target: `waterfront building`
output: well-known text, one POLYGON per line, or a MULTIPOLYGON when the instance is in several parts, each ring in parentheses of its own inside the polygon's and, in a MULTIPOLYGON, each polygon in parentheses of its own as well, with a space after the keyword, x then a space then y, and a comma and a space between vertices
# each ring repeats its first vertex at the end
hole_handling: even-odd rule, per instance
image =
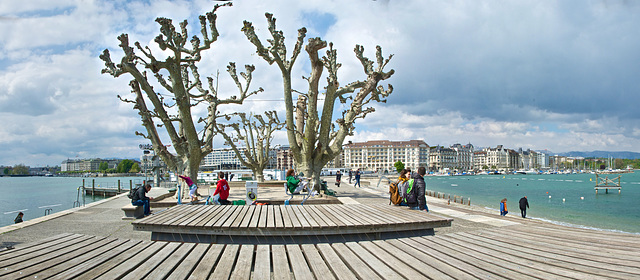
POLYGON ((275 168, 278 170, 284 170, 293 169, 295 168, 295 164, 294 160, 293 155, 289 146, 281 146, 275 148, 276 155, 275 159, 275 168))
POLYGON ((508 170, 517 170, 521 168, 520 162, 521 164, 520 155, 517 151, 511 149, 507 149, 508 155, 508 170))
MULTIPOLYGON (((240 162, 232 148, 228 147, 226 148, 219 148, 213 149, 213 151, 205 156, 201 164, 200 169, 205 170, 235 169, 245 169, 246 167, 240 162)), ((246 160, 246 156, 244 155, 245 147, 237 147, 242 157, 246 160)))
POLYGON ((509 154, 503 145, 499 145, 495 148, 485 148, 484 150, 486 153, 486 163, 489 168, 493 170, 507 170, 509 167, 509 154))
POLYGON ((466 145, 455 144, 450 147, 456 151, 456 161, 457 159, 456 168, 457 170, 463 172, 473 170, 473 164, 474 146, 470 143, 466 145))
POLYGON ((473 169, 477 171, 480 170, 485 170, 489 169, 489 167, 487 161, 487 153, 484 149, 480 151, 474 151, 473 156, 473 169))
POLYGON ((453 170, 457 169, 457 165, 458 161, 457 159, 456 150, 438 145, 430 148, 429 153, 429 157, 428 164, 430 172, 445 172, 449 170, 453 170))
POLYGON ((422 140, 397 141, 381 140, 375 140, 364 142, 346 144, 343 149, 344 156, 340 158, 342 159, 346 169, 360 169, 365 171, 388 172, 396 172, 394 165, 396 161, 401 161, 406 167, 414 170, 421 166, 428 167, 429 146, 422 140))

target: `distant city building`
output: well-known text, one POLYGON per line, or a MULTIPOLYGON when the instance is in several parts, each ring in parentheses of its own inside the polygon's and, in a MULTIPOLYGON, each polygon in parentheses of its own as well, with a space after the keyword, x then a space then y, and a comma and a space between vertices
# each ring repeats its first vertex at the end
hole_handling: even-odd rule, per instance
POLYGON ((91 159, 67 159, 61 163, 61 171, 65 172, 66 171, 96 171, 100 169, 100 164, 104 162, 108 163, 108 169, 115 169, 121 160, 115 159, 106 159, 95 158, 91 159))
POLYGON ((276 156, 276 163, 275 168, 279 170, 284 170, 293 169, 295 168, 295 164, 294 159, 289 146, 282 146, 275 148, 276 156))
POLYGON ((487 161, 487 152, 483 150, 481 151, 474 151, 473 160, 473 169, 477 171, 480 170, 484 170, 489 169, 489 167, 487 161))
MULTIPOLYGON (((209 170, 232 169, 249 169, 243 165, 232 148, 228 147, 226 148, 221 148, 213 149, 213 151, 205 156, 201 163, 200 168, 202 170, 209 170)), ((276 164, 276 150, 270 148, 269 155, 269 162, 266 168, 269 169, 275 168, 276 164)), ((247 147, 237 147, 240 154, 245 161, 247 160, 245 153, 247 147)))
POLYGON ((470 171, 474 169, 473 161, 474 151, 474 146, 470 143, 466 145, 455 144, 450 147, 456 151, 456 170, 464 172, 466 171, 470 171))
POLYGON ((443 172, 446 170, 452 171, 456 169, 458 163, 457 158, 457 154, 456 150, 437 145, 439 146, 430 147, 428 161, 429 171, 434 172, 443 172))
POLYGON ((381 140, 370 141, 357 143, 350 143, 344 146, 343 151, 344 156, 341 157, 345 168, 350 169, 360 169, 368 171, 390 171, 395 172, 394 162, 400 161, 404 163, 405 167, 415 169, 421 166, 428 167, 428 162, 429 146, 422 140, 397 141, 381 140))
POLYGON ((490 169, 495 170, 507 170, 509 167, 509 155, 508 150, 504 149, 502 145, 499 145, 495 148, 486 148, 482 150, 486 152, 486 164, 490 169))

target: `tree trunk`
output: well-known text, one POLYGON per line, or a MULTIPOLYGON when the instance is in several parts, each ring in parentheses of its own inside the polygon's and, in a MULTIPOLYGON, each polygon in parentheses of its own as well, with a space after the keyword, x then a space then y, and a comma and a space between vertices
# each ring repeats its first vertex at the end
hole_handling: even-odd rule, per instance
POLYGON ((259 168, 257 169, 252 170, 254 175, 254 179, 259 182, 264 182, 264 179, 263 170, 259 168))

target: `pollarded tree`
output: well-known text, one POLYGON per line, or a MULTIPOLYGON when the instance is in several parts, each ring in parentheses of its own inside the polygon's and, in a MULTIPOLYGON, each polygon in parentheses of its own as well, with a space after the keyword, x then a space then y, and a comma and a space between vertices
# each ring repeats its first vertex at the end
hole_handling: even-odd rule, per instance
POLYGON ((269 154, 271 142, 273 138, 272 133, 284 128, 284 124, 280 121, 275 111, 267 111, 264 118, 262 115, 253 115, 251 114, 247 117, 246 113, 239 112, 227 115, 227 119, 231 120, 236 118, 240 120, 234 123, 226 124, 219 123, 217 127, 217 133, 223 136, 225 140, 225 145, 230 146, 242 164, 252 170, 255 179, 260 182, 264 181, 263 171, 267 166, 269 162, 269 154), (241 150, 236 143, 244 143, 244 150, 241 150))
POLYGON ((212 151, 217 119, 221 116, 217 107, 227 104, 241 104, 248 97, 263 90, 248 92, 254 69, 252 65, 245 66, 246 72, 239 73, 244 79, 244 84, 240 83, 234 63, 229 63, 227 70, 239 89, 239 96, 232 96, 226 99, 220 99, 212 77, 207 77, 209 89, 205 89, 197 66, 204 51, 208 50, 217 39, 219 35, 216 25, 216 9, 232 4, 228 3, 215 6, 213 10, 199 17, 202 40, 196 35, 190 39, 191 47, 187 46, 188 37, 186 20, 179 24, 179 30, 172 24, 172 20, 165 18, 156 18, 160 26, 160 34, 154 39, 158 47, 164 52, 170 53, 164 59, 152 53, 148 46, 143 48, 137 41, 134 48, 129 45, 128 34, 123 34, 118 37, 124 55, 118 65, 112 62, 109 51, 105 50, 100 57, 105 63, 105 68, 101 71, 117 78, 124 74, 130 74, 133 78, 130 83, 135 100, 119 98, 125 102, 133 103, 141 118, 147 133, 135 133, 152 141, 154 151, 167 165, 169 169, 180 174, 188 174, 195 182, 200 164, 204 157, 212 151), (197 128, 191 112, 194 106, 207 106, 207 116, 198 120, 203 124, 200 132, 197 128), (175 150, 175 154, 169 151, 160 136, 157 127, 163 127, 175 150), (149 80, 148 73, 154 76, 157 89, 149 80), (151 108, 147 108, 147 102, 151 103, 151 108))
POLYGON ((307 32, 304 27, 298 30, 298 37, 291 56, 287 60, 287 52, 282 31, 276 29, 276 20, 272 14, 265 13, 271 38, 267 41, 270 45, 264 46, 256 34, 252 22, 244 21, 243 31, 248 39, 257 49, 257 54, 271 65, 275 63, 280 70, 283 81, 286 116, 285 120, 288 139, 297 169, 313 179, 318 187, 321 170, 325 164, 336 157, 342 150, 342 145, 346 136, 353 135, 355 121, 374 111, 372 107, 364 107, 372 101, 386 102, 386 98, 394 89, 389 84, 387 90, 377 84, 381 81, 390 78, 395 70, 383 71, 392 56, 384 60, 380 46, 377 46, 376 58, 377 66, 363 55, 364 48, 357 44, 354 50, 356 57, 362 65, 367 78, 341 85, 338 80, 338 69, 342 66, 337 61, 337 53, 332 44, 317 38, 310 38, 305 46, 303 42, 307 32), (292 69, 303 46, 310 58, 311 72, 309 77, 304 77, 308 84, 307 93, 298 92, 297 103, 293 102, 294 91, 291 78, 292 69), (344 110, 341 117, 334 119, 334 110, 337 101, 347 105, 348 109, 344 110), (327 72, 326 84, 322 89, 320 83, 324 68, 327 72), (318 53, 329 45, 324 57, 318 53))

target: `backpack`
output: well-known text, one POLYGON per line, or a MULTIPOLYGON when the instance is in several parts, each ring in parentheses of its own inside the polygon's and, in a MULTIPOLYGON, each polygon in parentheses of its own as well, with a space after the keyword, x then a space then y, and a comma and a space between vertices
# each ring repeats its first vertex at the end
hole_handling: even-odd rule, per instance
POLYGON ((406 192, 405 199, 405 203, 409 204, 413 204, 417 203, 417 188, 413 188, 414 184, 414 179, 411 179, 407 182, 409 182, 406 192))
POLYGON ((138 187, 131 189, 129 193, 128 192, 127 196, 129 199, 133 199, 134 195, 138 190, 140 187, 139 185, 138 187))
POLYGON ((395 205, 399 205, 402 201, 403 199, 400 193, 399 192, 398 185, 396 182, 392 182, 389 186, 390 200, 390 204, 392 203, 395 205))

